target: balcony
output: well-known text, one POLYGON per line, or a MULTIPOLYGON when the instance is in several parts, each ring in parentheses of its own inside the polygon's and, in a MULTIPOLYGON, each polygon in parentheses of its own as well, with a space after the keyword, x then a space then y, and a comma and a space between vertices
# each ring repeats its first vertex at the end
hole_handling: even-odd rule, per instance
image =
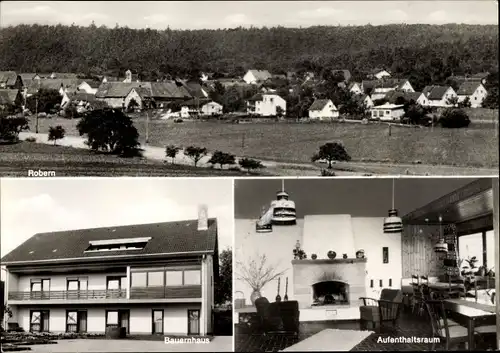
POLYGON ((192 298, 201 298, 201 285, 186 285, 182 286, 171 286, 145 287, 138 287, 130 289, 130 299, 169 299, 192 298))
POLYGON ((100 302, 121 302, 125 301, 138 302, 154 300, 167 301, 176 301, 188 299, 201 299, 202 294, 201 285, 183 285, 185 286, 165 287, 161 286, 157 287, 139 287, 130 289, 130 298, 127 299, 127 289, 99 290, 80 290, 58 291, 38 291, 34 292, 26 291, 8 292, 8 300, 12 302, 37 303, 49 301, 53 303, 62 302, 70 302, 79 303, 91 301, 100 302))
POLYGON ((27 291, 9 292, 8 299, 13 301, 54 300, 87 300, 110 299, 127 299, 127 294, 125 289, 117 289, 115 290, 81 290, 59 291, 39 291, 33 292, 27 291))

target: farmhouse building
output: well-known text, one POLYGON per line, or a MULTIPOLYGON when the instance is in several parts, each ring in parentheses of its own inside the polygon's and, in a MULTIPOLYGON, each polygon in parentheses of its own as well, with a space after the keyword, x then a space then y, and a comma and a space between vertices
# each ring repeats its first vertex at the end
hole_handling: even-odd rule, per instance
POLYGON ((83 91, 86 93, 93 94, 95 95, 101 83, 93 80, 79 80, 80 82, 77 88, 79 91, 83 91))
POLYGON ((262 83, 273 77, 273 75, 267 70, 248 70, 246 74, 243 76, 243 80, 248 84, 255 84, 262 83))
POLYGON ((389 103, 384 104, 379 106, 375 106, 371 108, 371 115, 372 119, 383 121, 392 121, 396 122, 401 120, 405 113, 404 110, 404 105, 397 105, 389 103))
POLYGON ((130 96, 129 94, 133 88, 138 88, 145 83, 140 83, 108 82, 100 85, 96 94, 96 99, 104 101, 108 104, 107 105, 113 108, 124 108, 128 107, 128 104, 134 96, 130 96))
POLYGON ((65 108, 71 101, 75 104, 77 112, 82 113, 90 109, 93 102, 95 102, 96 98, 94 94, 86 93, 82 91, 80 91, 73 93, 64 93, 61 103, 61 108, 65 108))
POLYGON ((23 82, 21 76, 19 75, 14 71, 0 71, 0 89, 21 89, 23 86, 23 82))
POLYGON ((65 231, 36 234, 4 257, 1 264, 6 266, 6 283, 7 303, 13 314, 7 323, 16 323, 26 331, 59 333, 72 332, 104 333, 113 328, 119 328, 131 335, 207 335, 213 332, 212 310, 214 306, 214 288, 218 282, 218 262, 217 219, 207 219, 206 208, 201 208, 199 219, 163 223, 145 224, 65 231))
POLYGON ((363 93, 363 90, 361 88, 361 84, 356 82, 351 82, 348 87, 348 91, 354 94, 359 94, 363 93))
POLYGON ((367 109, 369 109, 375 105, 369 95, 363 94, 357 94, 353 96, 353 98, 358 104, 365 105, 363 106, 367 109))
POLYGON ((487 90, 480 81, 464 81, 460 86, 457 92, 458 102, 462 102, 468 98, 471 104, 471 107, 474 108, 481 107, 483 102, 487 95, 487 90))
POLYGON ((372 101, 383 99, 387 93, 392 91, 409 92, 414 92, 414 90, 410 83, 407 79, 381 79, 383 80, 362 81, 362 88, 365 93, 370 93, 372 101))
POLYGON ((429 102, 429 106, 438 107, 451 107, 455 104, 452 103, 453 100, 458 98, 458 97, 454 89, 450 86, 439 86, 433 85, 431 86, 427 86, 423 89, 422 93, 425 95, 429 102))
POLYGON ((221 115, 223 112, 223 106, 216 102, 212 101, 207 103, 202 106, 201 111, 203 115, 211 116, 216 115, 221 115))
POLYGON ((22 106, 24 105, 24 100, 23 95, 22 95, 20 90, 14 89, 0 89, 0 108, 2 108, 9 105, 22 106))
POLYGON ((53 90, 57 90, 62 97, 66 93, 75 93, 78 89, 78 79, 34 79, 31 83, 26 92, 27 96, 30 96, 37 93, 40 89, 53 90))
POLYGON ((412 102, 419 104, 423 106, 429 106, 429 101, 425 95, 421 92, 408 92, 392 91, 385 94, 384 100, 392 104, 396 104, 402 99, 407 102, 412 102))
POLYGON ((312 120, 322 120, 338 118, 339 116, 339 111, 330 99, 316 99, 310 107, 309 110, 309 118, 312 120))
POLYGON ((286 112, 286 101, 278 95, 274 94, 257 94, 247 101, 247 113, 262 116, 277 116, 280 111, 284 116, 286 112))
POLYGON ((178 101, 182 101, 187 100, 192 98, 192 97, 188 90, 182 84, 178 84, 174 81, 166 81, 162 82, 152 82, 147 84, 151 87, 151 97, 155 104, 157 108, 164 108, 169 102, 178 101))
POLYGON ((375 68, 368 73, 367 77, 373 79, 381 79, 390 77, 391 75, 387 70, 379 68, 375 68))

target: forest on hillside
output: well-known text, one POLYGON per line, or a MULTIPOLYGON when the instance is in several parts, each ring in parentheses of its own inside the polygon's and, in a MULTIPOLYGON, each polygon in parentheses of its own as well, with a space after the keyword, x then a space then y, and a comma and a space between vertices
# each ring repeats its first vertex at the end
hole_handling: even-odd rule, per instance
POLYGON ((305 28, 245 28, 210 30, 163 30, 97 27, 93 25, 87 27, 75 26, 19 25, 0 29, 0 68, 26 72, 72 72, 96 75, 103 74, 118 75, 129 69, 139 73, 143 80, 156 79, 165 74, 174 75, 188 75, 202 71, 241 76, 248 68, 267 69, 275 73, 281 73, 291 70, 307 70, 320 71, 325 68, 349 69, 357 80, 370 69, 383 67, 391 70, 396 77, 407 77, 418 87, 426 84, 443 82, 451 73, 455 75, 487 71, 498 72, 498 27, 493 25, 482 26, 458 24, 440 25, 410 25, 400 24, 380 26, 321 26, 305 28))

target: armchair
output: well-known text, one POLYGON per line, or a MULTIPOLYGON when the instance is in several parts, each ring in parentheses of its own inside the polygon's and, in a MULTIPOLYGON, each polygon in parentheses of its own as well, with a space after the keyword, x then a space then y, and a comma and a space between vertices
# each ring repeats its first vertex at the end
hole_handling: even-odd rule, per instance
POLYGON ((276 302, 270 303, 265 296, 256 300, 255 304, 261 323, 264 334, 271 333, 286 333, 291 332, 298 335, 299 331, 299 317, 300 313, 298 303, 297 301, 292 301, 276 302))
POLYGON ((395 325, 398 318, 399 317, 400 307, 402 303, 403 297, 401 290, 391 289, 384 288, 381 293, 380 299, 369 298, 365 297, 360 298, 363 302, 363 306, 360 306, 360 311, 361 329, 367 329, 367 323, 371 321, 374 329, 377 325, 378 322, 380 328, 384 322, 392 322, 393 326, 395 325))

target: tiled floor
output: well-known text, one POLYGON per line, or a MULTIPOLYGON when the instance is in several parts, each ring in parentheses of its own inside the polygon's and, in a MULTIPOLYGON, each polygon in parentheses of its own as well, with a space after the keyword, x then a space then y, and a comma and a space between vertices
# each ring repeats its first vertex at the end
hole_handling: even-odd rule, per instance
MULTIPOLYGON (((426 351, 432 349, 432 344, 414 343, 386 343, 378 342, 379 338, 416 337, 428 338, 432 337, 431 333, 430 322, 424 319, 419 319, 410 313, 402 313, 395 329, 388 326, 379 333, 374 333, 353 348, 352 351, 426 351)), ((280 351, 321 331, 328 328, 352 330, 359 330, 360 326, 358 322, 331 322, 309 323, 304 322, 300 324, 300 333, 298 337, 291 335, 282 335, 240 334, 237 326, 235 332, 235 350, 241 352, 265 352, 280 351)), ((494 338, 489 342, 476 341, 476 350, 485 350, 494 345, 494 338)), ((444 344, 436 344, 434 350, 444 350, 444 344)), ((464 346, 454 348, 456 349, 464 349, 464 346)))

